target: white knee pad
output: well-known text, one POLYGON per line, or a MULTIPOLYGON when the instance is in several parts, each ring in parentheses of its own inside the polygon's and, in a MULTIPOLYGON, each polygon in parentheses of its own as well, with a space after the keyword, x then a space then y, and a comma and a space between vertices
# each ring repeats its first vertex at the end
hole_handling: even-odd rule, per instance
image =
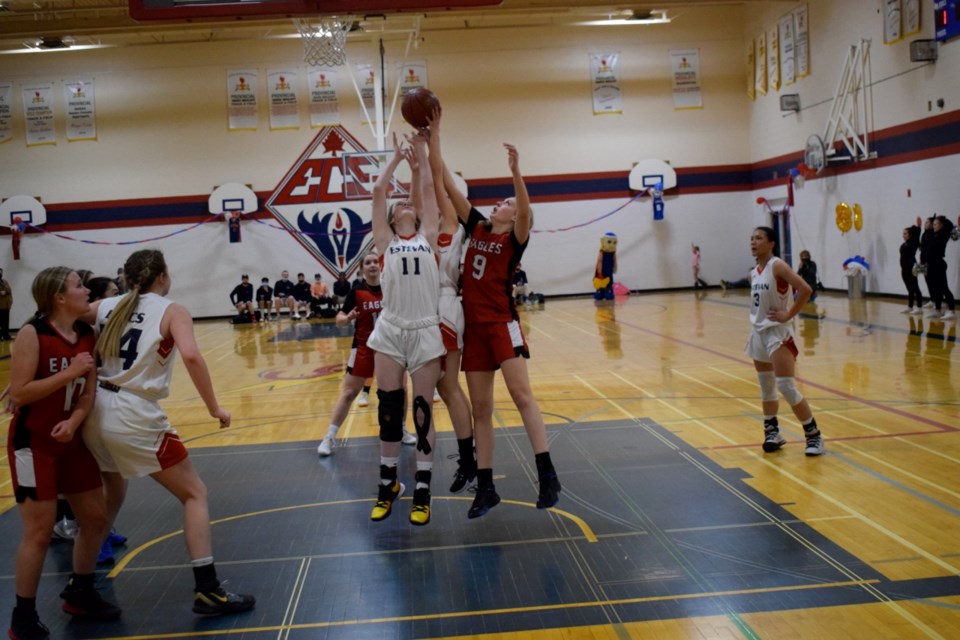
POLYGON ((777 401, 778 397, 777 392, 777 380, 773 371, 761 371, 757 373, 761 389, 761 400, 765 402, 772 402, 777 401))
POLYGON ((803 396, 796 387, 794 377, 776 377, 776 384, 777 387, 791 407, 792 407, 798 404, 803 400, 803 396))

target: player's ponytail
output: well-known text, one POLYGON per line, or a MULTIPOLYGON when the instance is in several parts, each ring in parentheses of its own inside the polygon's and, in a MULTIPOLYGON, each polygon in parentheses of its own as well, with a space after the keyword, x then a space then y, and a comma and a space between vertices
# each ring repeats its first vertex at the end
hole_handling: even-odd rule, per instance
POLYGON ((162 253, 157 250, 142 250, 134 253, 129 257, 124 265, 124 278, 130 290, 124 296, 111 313, 97 343, 97 351, 102 358, 118 357, 122 337, 130 316, 137 309, 141 292, 149 291, 157 277, 166 271, 166 265, 162 253))

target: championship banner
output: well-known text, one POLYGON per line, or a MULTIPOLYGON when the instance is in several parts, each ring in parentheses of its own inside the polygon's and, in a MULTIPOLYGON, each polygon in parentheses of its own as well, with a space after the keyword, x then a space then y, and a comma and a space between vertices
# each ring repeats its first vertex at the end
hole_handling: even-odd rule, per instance
POLYGON ((592 102, 594 115, 613 114, 623 114, 621 87, 617 72, 619 53, 609 53, 607 54, 590 54, 590 65, 592 81, 592 102))
POLYGON ((900 0, 884 0, 883 7, 884 43, 889 44, 899 41, 902 37, 901 12, 901 4, 900 0))
POLYGON ((919 33, 921 29, 921 0, 902 0, 901 14, 902 18, 902 32, 904 37, 919 33))
POLYGON ((755 71, 756 67, 755 52, 755 42, 752 38, 747 44, 746 59, 746 86, 747 96, 749 100, 754 101, 756 97, 756 86, 755 71))
POLYGON ((270 130, 292 130, 300 128, 299 108, 296 87, 299 73, 293 69, 267 69, 267 78, 269 108, 270 130))
POLYGON ((329 69, 313 69, 308 72, 309 92, 309 112, 311 128, 319 128, 325 126, 334 126, 340 124, 338 99, 335 88, 337 71, 329 69))
POLYGON ((699 75, 699 49, 685 49, 683 50, 670 50, 670 55, 672 74, 673 98, 675 110, 694 109, 702 108, 702 99, 699 75))
POLYGON ((756 64, 756 70, 755 74, 756 84, 756 93, 759 95, 765 95, 767 91, 767 67, 766 42, 765 33, 761 32, 756 39, 756 52, 755 56, 756 64))
POLYGON ((53 95, 53 86, 50 82, 31 85, 22 85, 22 92, 25 118, 26 146, 56 145, 56 140, 54 124, 53 95))
POLYGON ((794 11, 794 57, 795 77, 800 78, 809 76, 810 72, 809 22, 808 13, 808 6, 804 3, 794 11))
POLYGON ((417 88, 428 88, 427 67, 426 61, 409 61, 403 65, 399 64, 395 65, 395 69, 398 75, 400 86, 400 91, 399 95, 401 99, 410 91, 417 88))
POLYGON ((767 70, 768 78, 767 85, 770 91, 778 91, 780 88, 780 83, 781 77, 780 73, 779 52, 779 40, 778 27, 774 26, 768 33, 767 52, 767 70))
POLYGON ((12 112, 13 86, 12 82, 0 82, 0 143, 6 142, 12 139, 12 112))
POLYGON ((85 80, 72 80, 63 82, 66 113, 66 137, 69 142, 97 140, 95 109, 95 86, 93 78, 85 80))
POLYGON ((357 76, 360 80, 361 118, 361 124, 367 125, 376 119, 376 79, 374 67, 369 63, 357 63, 356 68, 357 76))
POLYGON ((781 69, 782 81, 784 86, 789 86, 795 83, 794 48, 794 19, 792 13, 784 16, 780 19, 778 24, 780 49, 779 53, 781 69))
POLYGON ((259 118, 257 93, 258 73, 257 69, 246 69, 244 70, 228 70, 227 75, 228 101, 228 131, 257 131, 259 118))

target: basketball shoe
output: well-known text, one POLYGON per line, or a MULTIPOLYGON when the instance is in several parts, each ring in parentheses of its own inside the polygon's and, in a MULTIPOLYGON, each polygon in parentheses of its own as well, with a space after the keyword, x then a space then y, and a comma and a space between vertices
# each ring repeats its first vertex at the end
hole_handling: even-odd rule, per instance
POLYGON ((382 521, 391 515, 393 503, 403 495, 405 486, 395 479, 391 485, 379 485, 378 492, 378 498, 371 512, 370 517, 372 521, 382 521))
POLYGON ((221 585, 211 591, 195 591, 195 597, 192 609, 194 613, 202 615, 217 615, 238 613, 252 609, 255 605, 256 600, 253 596, 232 593, 225 590, 221 585))
POLYGON ((362 392, 358 395, 356 403, 358 407, 366 407, 370 405, 369 398, 369 394, 365 391, 360 391, 362 392))
POLYGON ((414 525, 421 526, 428 524, 430 520, 431 510, 431 496, 429 488, 419 488, 414 490, 413 503, 409 517, 409 522, 414 525))
POLYGON ((64 602, 62 606, 63 611, 74 616, 104 621, 117 620, 121 615, 121 609, 115 605, 103 599, 94 586, 79 586, 75 584, 75 579, 72 577, 60 595, 64 602))
POLYGON ((318 446, 317 451, 318 455, 322 457, 330 456, 333 452, 333 447, 334 443, 332 438, 328 437, 325 437, 318 446))
POLYGON ((814 433, 806 433, 806 443, 805 456, 818 456, 823 454, 825 450, 821 433, 817 429, 814 433))
POLYGON ((460 462, 454 475, 454 479, 449 489, 450 493, 459 493, 464 490, 467 486, 475 480, 477 472, 476 462, 465 463, 460 462))
POLYGON ((33 610, 27 613, 22 613, 16 608, 14 608, 8 633, 8 637, 12 640, 44 640, 48 638, 50 634, 49 630, 39 619, 37 612, 33 610))
POLYGON ((501 500, 493 485, 477 489, 474 500, 467 514, 469 519, 479 518, 484 515, 491 509, 501 502, 501 500))
POLYGON ((539 476, 539 493, 536 505, 537 509, 544 509, 552 507, 558 502, 561 489, 561 485, 555 471, 549 471, 539 476))

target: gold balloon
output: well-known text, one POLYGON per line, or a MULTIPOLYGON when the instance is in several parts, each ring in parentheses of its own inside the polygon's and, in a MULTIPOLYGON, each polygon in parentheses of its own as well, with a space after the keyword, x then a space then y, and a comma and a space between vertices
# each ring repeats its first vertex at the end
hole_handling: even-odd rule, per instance
POLYGON ((863 224, 863 215, 861 206, 856 202, 853 206, 853 222, 854 228, 859 232, 862 228, 863 224))
POLYGON ((844 234, 850 230, 852 226, 852 211, 850 206, 845 202, 841 202, 836 207, 836 224, 840 231, 844 234))

